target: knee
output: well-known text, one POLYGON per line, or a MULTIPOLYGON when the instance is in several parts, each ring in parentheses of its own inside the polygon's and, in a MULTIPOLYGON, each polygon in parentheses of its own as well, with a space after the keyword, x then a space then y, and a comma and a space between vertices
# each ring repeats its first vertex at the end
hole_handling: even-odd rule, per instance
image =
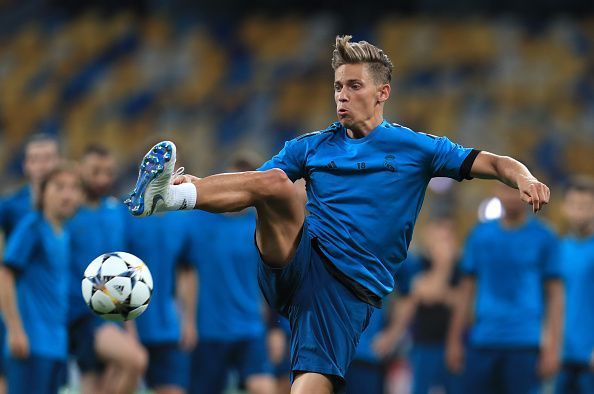
POLYGON ((260 182, 258 182, 258 186, 255 190, 259 199, 283 199, 292 196, 295 192, 293 183, 282 169, 274 168, 260 173, 260 182))
POLYGON ((144 375, 145 372, 148 366, 149 360, 149 356, 147 350, 141 346, 137 346, 137 348, 135 349, 133 357, 131 357, 130 368, 135 373, 139 375, 144 375))

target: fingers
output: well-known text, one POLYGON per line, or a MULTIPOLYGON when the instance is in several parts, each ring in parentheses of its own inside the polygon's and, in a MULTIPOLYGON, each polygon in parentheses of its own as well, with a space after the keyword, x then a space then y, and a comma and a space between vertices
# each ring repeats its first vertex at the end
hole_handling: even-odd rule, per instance
POLYGON ((550 199, 550 190, 544 183, 537 182, 529 185, 527 190, 521 191, 520 198, 525 202, 532 205, 534 214, 542 209, 544 205, 548 204, 550 199))

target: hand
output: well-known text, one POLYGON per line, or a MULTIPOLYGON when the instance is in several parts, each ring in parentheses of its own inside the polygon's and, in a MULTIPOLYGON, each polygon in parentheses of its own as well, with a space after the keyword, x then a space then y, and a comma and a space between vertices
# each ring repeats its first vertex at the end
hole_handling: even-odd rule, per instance
POLYGON ((546 379, 554 376, 558 370, 560 365, 560 361, 558 352, 546 347, 542 349, 539 358, 538 368, 538 372, 541 377, 546 379))
POLYGON ((532 206, 535 213, 542 209, 543 206, 549 202, 550 196, 550 191, 548 187, 533 177, 520 177, 517 182, 517 184, 520 194, 521 199, 532 206))
POLYGON ((197 328, 195 322, 185 321, 182 322, 181 333, 180 345, 182 349, 186 351, 190 351, 194 349, 198 342, 198 333, 197 328))
POLYGON ((394 350, 399 339, 395 333, 385 330, 378 333, 374 338, 372 344, 372 348, 376 355, 381 359, 388 357, 394 350))
POLYGON ((196 180, 197 180, 201 179, 197 177, 192 175, 187 174, 183 174, 175 177, 172 182, 173 185, 177 185, 185 183, 191 183, 196 180))
POLYGON ((285 356, 286 352, 286 335, 282 330, 278 328, 274 328, 269 331, 267 339, 269 356, 270 359, 273 364, 279 364, 285 356))
POLYGON ((29 347, 29 341, 27 336, 25 332, 22 328, 17 328, 15 329, 9 330, 7 334, 8 338, 8 344, 10 351, 11 355, 16 358, 23 359, 28 358, 30 350, 29 347))
POLYGON ((446 364, 448 368, 451 372, 455 374, 459 374, 463 371, 465 354, 465 350, 463 345, 461 341, 457 340, 449 340, 446 345, 446 364))
POLYGON ((591 355, 590 362, 590 367, 593 372, 594 370, 594 350, 593 350, 591 355))

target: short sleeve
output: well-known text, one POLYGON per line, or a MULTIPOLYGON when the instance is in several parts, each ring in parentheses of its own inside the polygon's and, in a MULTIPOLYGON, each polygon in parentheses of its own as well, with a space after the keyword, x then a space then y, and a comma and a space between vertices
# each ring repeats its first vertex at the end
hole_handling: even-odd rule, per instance
POLYGON ((257 171, 265 171, 274 168, 278 168, 284 171, 291 181, 295 182, 295 181, 304 177, 305 175, 305 162, 304 143, 298 138, 286 142, 284 148, 276 155, 260 167, 257 171))
POLYGON ((15 269, 19 271, 23 270, 32 259, 39 240, 39 236, 38 227, 34 225, 39 222, 30 216, 25 219, 21 220, 15 229, 8 238, 4 255, 4 265, 15 269))
POLYGON ((463 276, 475 275, 477 274, 476 249, 476 229, 470 233, 467 239, 464 247, 463 254, 460 264, 459 269, 459 273, 463 276))
POLYGON ((467 179, 472 179, 470 172, 473 163, 480 152, 479 150, 464 147, 451 141, 446 137, 435 137, 433 141, 434 145, 434 153, 432 163, 432 177, 448 177, 460 181, 467 179))

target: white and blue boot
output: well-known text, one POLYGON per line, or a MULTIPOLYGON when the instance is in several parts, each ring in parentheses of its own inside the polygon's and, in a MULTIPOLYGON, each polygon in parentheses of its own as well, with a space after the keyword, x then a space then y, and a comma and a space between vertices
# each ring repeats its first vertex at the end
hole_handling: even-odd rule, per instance
POLYGON ((140 165, 138 178, 133 191, 129 194, 128 198, 124 201, 130 213, 135 216, 148 216, 154 213, 167 210, 166 203, 174 171, 176 159, 176 147, 174 143, 169 141, 163 141, 152 147, 142 160, 140 165))

